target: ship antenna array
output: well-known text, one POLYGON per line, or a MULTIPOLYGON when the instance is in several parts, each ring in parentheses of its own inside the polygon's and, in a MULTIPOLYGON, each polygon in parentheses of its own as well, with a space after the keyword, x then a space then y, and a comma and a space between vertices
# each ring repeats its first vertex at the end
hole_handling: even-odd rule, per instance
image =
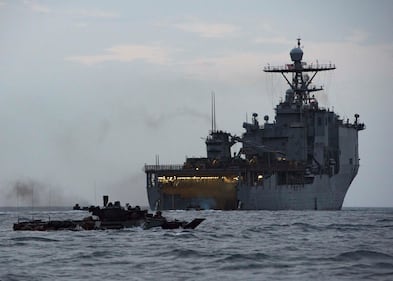
POLYGON ((214 90, 211 94, 212 103, 211 107, 212 121, 212 132, 215 132, 216 130, 216 119, 215 102, 215 95, 214 90))
POLYGON ((277 73, 281 73, 282 75, 301 103, 307 103, 310 98, 310 93, 318 91, 323 90, 322 86, 317 87, 315 86, 311 87, 311 84, 317 73, 323 71, 327 71, 336 69, 335 65, 330 63, 328 64, 319 64, 318 61, 316 65, 308 65, 302 61, 303 53, 301 46, 300 38, 297 38, 297 47, 291 50, 290 55, 291 59, 293 63, 282 66, 268 66, 264 68, 264 72, 277 73), (306 79, 303 73, 308 72, 314 73, 306 79), (292 79, 290 80, 285 74, 292 74, 292 79))

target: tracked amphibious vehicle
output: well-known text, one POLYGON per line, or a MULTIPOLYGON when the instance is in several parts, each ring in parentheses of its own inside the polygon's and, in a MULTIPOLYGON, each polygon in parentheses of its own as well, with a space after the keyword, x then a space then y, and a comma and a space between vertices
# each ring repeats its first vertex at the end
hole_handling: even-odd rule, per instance
POLYGON ((127 204, 126 206, 121 206, 120 201, 108 202, 109 197, 105 195, 103 198, 103 206, 92 206, 88 208, 91 215, 81 220, 40 220, 34 219, 28 220, 18 219, 17 223, 13 224, 13 230, 18 231, 43 231, 66 230, 96 230, 119 229, 142 226, 144 229, 148 229, 156 227, 160 227, 164 229, 176 229, 180 228, 185 229, 195 229, 199 224, 205 220, 204 218, 194 218, 191 222, 176 220, 169 220, 163 216, 159 210, 153 215, 146 210, 142 210, 139 206, 133 208, 127 204))

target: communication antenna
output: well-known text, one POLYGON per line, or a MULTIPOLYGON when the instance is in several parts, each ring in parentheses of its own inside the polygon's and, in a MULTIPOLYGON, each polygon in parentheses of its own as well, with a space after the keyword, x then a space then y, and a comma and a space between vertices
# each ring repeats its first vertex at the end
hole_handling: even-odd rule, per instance
POLYGON ((51 206, 51 187, 49 187, 49 202, 48 203, 50 208, 51 206))
POLYGON ((94 180, 94 192, 95 206, 97 206, 97 199, 96 184, 96 180, 94 180))
POLYGON ((34 186, 32 186, 32 197, 31 195, 32 199, 31 197, 32 201, 32 211, 34 211, 34 186))
POLYGON ((211 107, 212 121, 212 132, 215 132, 216 130, 216 120, 215 103, 215 95, 214 90, 211 94, 212 103, 211 107))

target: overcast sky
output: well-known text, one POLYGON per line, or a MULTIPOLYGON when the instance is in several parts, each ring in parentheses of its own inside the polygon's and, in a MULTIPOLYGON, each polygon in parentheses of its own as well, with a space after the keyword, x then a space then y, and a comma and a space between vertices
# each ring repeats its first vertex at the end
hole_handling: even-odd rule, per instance
POLYGON ((309 62, 336 63, 337 69, 332 73, 321 74, 317 81, 325 86, 325 91, 319 95, 321 104, 352 120, 356 112, 368 128, 359 133, 361 166, 344 202, 344 206, 393 206, 392 166, 393 150, 391 142, 393 135, 392 113, 393 103, 393 1, 111 1, 0 1, 0 206, 32 205, 52 205, 90 204, 101 203, 102 194, 109 194, 112 199, 147 206, 143 165, 155 162, 155 155, 159 155, 161 164, 183 163, 186 156, 206 156, 204 138, 210 128, 210 95, 213 90, 216 96, 217 128, 239 135, 243 133, 242 122, 254 112, 274 118, 274 107, 283 95, 287 87, 281 76, 262 73, 263 66, 289 63, 289 50, 296 45, 296 38, 301 37, 305 60, 309 62))

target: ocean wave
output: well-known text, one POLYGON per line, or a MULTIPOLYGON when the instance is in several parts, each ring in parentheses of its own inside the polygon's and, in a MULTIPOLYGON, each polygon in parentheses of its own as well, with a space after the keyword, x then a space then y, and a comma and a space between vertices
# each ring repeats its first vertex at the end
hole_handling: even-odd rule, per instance
POLYGON ((95 258, 112 257, 115 251, 102 250, 99 250, 88 253, 79 253, 75 255, 74 254, 74 258, 83 259, 95 258))
POLYGON ((384 280, 391 280, 393 275, 393 271, 389 271, 391 272, 377 272, 364 276, 364 280, 381 280, 380 278, 388 277, 385 279, 381 279, 384 280))
MULTIPOLYGON (((72 232, 68 231, 50 232, 13 232, 12 225, 16 218, 14 213, 0 219, 0 280, 76 280, 151 280, 155 279, 166 280, 264 280, 358 280, 362 281, 390 280, 393 273, 393 250, 391 246, 392 228, 386 228, 385 225, 393 225, 390 213, 361 210, 356 213, 345 210, 341 212, 278 212, 274 213, 250 212, 207 212, 202 214, 209 220, 194 230, 165 230, 157 228, 146 231, 139 228, 120 230, 90 231, 72 232)), ((189 219, 195 214, 185 212, 179 214, 179 218, 189 219)))
POLYGON ((269 224, 270 227, 286 227, 290 226, 290 224, 269 224))
POLYGON ((248 270, 262 268, 266 267, 266 265, 259 263, 251 262, 249 263, 240 264, 226 265, 220 266, 219 269, 225 271, 230 271, 234 270, 236 271, 243 270, 248 270))
POLYGON ((393 263, 382 262, 378 262, 373 265, 375 268, 382 269, 389 269, 393 270, 393 263))
POLYGON ((371 224, 367 224, 345 223, 335 223, 324 225, 322 225, 318 224, 318 225, 302 222, 296 222, 289 225, 269 225, 272 226, 280 226, 284 227, 289 226, 296 227, 300 228, 305 231, 314 230, 321 231, 330 230, 330 229, 346 231, 347 230, 358 230, 365 229, 380 228, 381 226, 382 225, 371 224))
POLYGON ((173 239, 173 237, 180 239, 187 238, 185 239, 192 238, 196 238, 196 235, 190 231, 186 230, 177 231, 179 230, 172 231, 164 230, 162 230, 166 232, 164 232, 163 236, 167 238, 173 239))
POLYGON ((312 230, 321 230, 321 227, 319 226, 314 225, 307 223, 300 222, 296 222, 291 225, 291 226, 298 227, 305 231, 312 230))
POLYGON ((24 236, 22 237, 14 237, 10 238, 10 240, 20 242, 26 242, 30 241, 37 242, 58 242, 60 241, 55 239, 42 237, 32 236, 24 236))
POLYGON ((335 224, 330 224, 326 226, 326 228, 338 230, 353 230, 368 229, 378 227, 380 226, 369 224, 353 224, 347 223, 341 224, 333 223, 335 224))
POLYGON ((236 234, 234 233, 229 232, 227 233, 209 233, 209 235, 207 236, 205 236, 211 240, 215 240, 220 241, 228 239, 236 238, 236 234))
POLYGON ((375 221, 379 223, 382 222, 393 222, 393 218, 384 218, 382 219, 378 219, 375 221))
POLYGON ((393 218, 384 218, 382 219, 377 219, 376 221, 378 225, 378 226, 386 228, 390 228, 393 227, 393 218))
POLYGON ((288 224, 270 224, 272 225, 267 225, 255 226, 249 227, 244 230, 244 232, 257 233, 262 233, 268 231, 279 231, 283 228, 286 228, 292 225, 288 224))
POLYGON ((0 275, 0 280, 5 281, 22 281, 27 280, 29 281, 40 280, 39 278, 31 276, 31 274, 28 275, 22 274, 6 273, 8 274, 0 275))
POLYGON ((282 270, 291 267, 291 265, 286 263, 281 262, 274 260, 270 255, 262 253, 258 253, 242 254, 236 253, 238 254, 232 254, 226 257, 216 260, 215 263, 219 264, 219 270, 224 271, 239 271, 239 270, 243 271, 257 269, 265 268, 269 268, 274 271, 275 270, 282 270))
POLYGON ((344 252, 340 254, 333 258, 333 260, 338 261, 357 261, 362 259, 381 260, 388 260, 393 261, 393 256, 390 255, 382 252, 365 250, 354 250, 356 251, 352 251, 344 252))
POLYGON ((237 254, 232 254, 223 258, 219 259, 218 262, 232 262, 251 261, 266 260, 272 258, 268 255, 263 253, 253 253, 245 254, 235 253, 237 254))
POLYGON ((302 222, 296 222, 289 225, 291 226, 300 228, 305 231, 314 231, 312 230, 320 231, 324 231, 334 229, 332 230, 348 231, 352 231, 368 229, 367 230, 374 228, 380 228, 381 226, 382 225, 367 224, 363 224, 341 223, 336 223, 324 225, 318 225, 302 222))
POLYGON ((185 258, 194 258, 207 257, 212 255, 212 254, 196 250, 190 249, 176 248, 169 251, 162 252, 158 255, 161 257, 166 257, 185 258))

